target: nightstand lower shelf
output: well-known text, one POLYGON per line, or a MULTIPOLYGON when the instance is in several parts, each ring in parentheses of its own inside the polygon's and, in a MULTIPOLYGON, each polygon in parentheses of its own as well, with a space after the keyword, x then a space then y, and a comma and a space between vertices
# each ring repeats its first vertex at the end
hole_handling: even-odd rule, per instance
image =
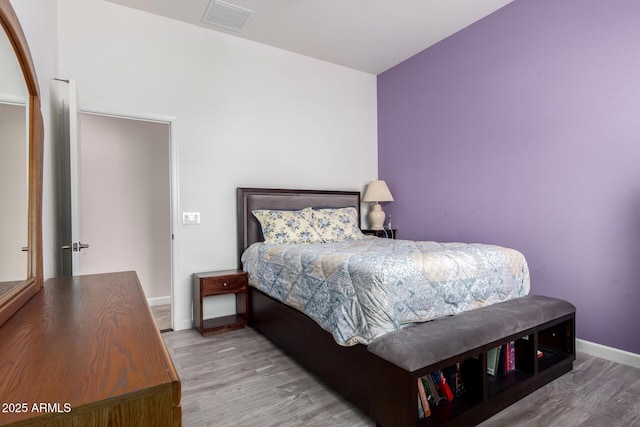
POLYGON ((244 316, 239 314, 224 316, 215 318, 207 319, 203 319, 203 335, 208 335, 243 328, 246 324, 246 320, 244 316))

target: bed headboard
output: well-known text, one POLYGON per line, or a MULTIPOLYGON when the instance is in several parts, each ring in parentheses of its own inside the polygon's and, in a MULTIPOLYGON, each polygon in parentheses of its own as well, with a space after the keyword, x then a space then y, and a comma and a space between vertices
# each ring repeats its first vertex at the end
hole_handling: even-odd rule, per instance
POLYGON ((237 188, 237 216, 238 238, 238 263, 240 267, 240 257, 246 248, 255 242, 262 241, 262 237, 259 223, 251 211, 258 209, 268 209, 299 210, 307 207, 326 208, 355 207, 358 213, 358 222, 360 226, 360 191, 337 191, 315 190, 281 189, 253 188, 237 188))

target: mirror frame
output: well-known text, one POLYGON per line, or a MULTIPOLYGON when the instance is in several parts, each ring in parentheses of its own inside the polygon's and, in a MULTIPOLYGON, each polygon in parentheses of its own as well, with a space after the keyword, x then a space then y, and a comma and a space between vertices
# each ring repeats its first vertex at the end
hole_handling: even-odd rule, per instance
POLYGON ((9 0, 0 0, 0 23, 13 48, 23 73, 29 97, 28 104, 28 193, 28 258, 26 279, 15 288, 0 299, 0 326, 4 323, 43 287, 42 211, 42 189, 44 128, 39 93, 38 83, 33 62, 26 39, 18 18, 9 0))

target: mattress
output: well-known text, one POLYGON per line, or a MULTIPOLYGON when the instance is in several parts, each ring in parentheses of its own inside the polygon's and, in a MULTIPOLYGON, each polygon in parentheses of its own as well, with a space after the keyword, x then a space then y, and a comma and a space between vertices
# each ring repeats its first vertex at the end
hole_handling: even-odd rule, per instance
POLYGON ((516 250, 495 245, 427 242, 368 237, 364 239, 327 243, 299 244, 278 244, 254 243, 242 254, 242 264, 249 277, 249 284, 276 299, 304 313, 333 335, 336 342, 341 345, 367 344, 380 336, 416 323, 428 321, 526 295, 530 289, 529 270, 523 254, 516 250))

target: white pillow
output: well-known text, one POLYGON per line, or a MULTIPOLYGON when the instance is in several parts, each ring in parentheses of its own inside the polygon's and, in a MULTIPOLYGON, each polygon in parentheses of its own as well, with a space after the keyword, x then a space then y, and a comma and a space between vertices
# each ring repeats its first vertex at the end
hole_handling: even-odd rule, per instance
POLYGON ((313 209, 313 223, 315 228, 321 239, 325 242, 334 242, 346 240, 358 240, 365 237, 358 226, 358 215, 357 210, 353 207, 348 207, 344 208, 313 209))
POLYGON ((311 207, 296 211, 278 210, 256 210, 252 211, 253 215, 257 218, 260 223, 264 240, 265 243, 278 244, 303 243, 317 243, 322 242, 322 238, 318 234, 313 224, 313 213, 311 207))

